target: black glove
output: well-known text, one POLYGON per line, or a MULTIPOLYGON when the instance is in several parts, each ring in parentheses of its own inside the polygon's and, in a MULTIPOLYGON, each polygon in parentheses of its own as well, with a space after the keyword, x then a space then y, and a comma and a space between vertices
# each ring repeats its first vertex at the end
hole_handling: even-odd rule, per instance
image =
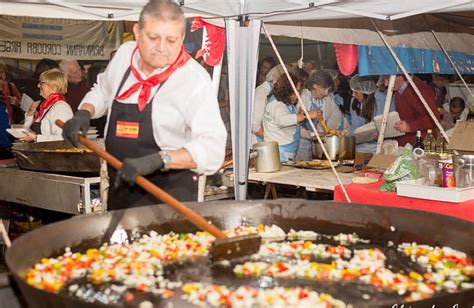
POLYGON ((118 172, 113 186, 117 189, 120 185, 121 180, 125 181, 130 185, 135 185, 135 178, 139 175, 148 175, 158 170, 163 168, 164 163, 162 158, 159 153, 151 154, 137 158, 127 158, 123 160, 123 164, 121 168, 118 172))
POLYGON ((78 138, 79 132, 86 134, 89 129, 90 125, 90 118, 91 116, 89 112, 85 110, 78 110, 73 117, 64 124, 62 135, 65 140, 70 143, 77 148, 79 146, 79 142, 78 138))

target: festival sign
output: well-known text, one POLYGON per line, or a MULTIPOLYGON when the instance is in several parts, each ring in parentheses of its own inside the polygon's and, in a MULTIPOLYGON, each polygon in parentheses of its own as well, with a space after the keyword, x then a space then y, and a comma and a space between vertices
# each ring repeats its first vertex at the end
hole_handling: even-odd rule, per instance
POLYGON ((48 58, 58 60, 69 58, 80 60, 108 60, 110 53, 120 45, 121 31, 120 22, 59 19, 19 17, 0 15, 0 57, 23 59, 37 59, 48 58))

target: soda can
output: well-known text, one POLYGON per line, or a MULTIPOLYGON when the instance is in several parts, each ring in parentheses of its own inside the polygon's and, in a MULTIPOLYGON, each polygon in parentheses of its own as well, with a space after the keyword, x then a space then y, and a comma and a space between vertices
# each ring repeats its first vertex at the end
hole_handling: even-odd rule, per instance
POLYGON ((453 166, 452 162, 443 162, 441 171, 442 177, 442 187, 450 188, 454 188, 456 187, 455 182, 453 166))

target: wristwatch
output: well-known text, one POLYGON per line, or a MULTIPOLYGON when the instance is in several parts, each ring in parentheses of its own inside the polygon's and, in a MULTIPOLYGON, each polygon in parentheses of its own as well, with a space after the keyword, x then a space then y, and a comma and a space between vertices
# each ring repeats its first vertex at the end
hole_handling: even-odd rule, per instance
POLYGON ((169 169, 171 161, 171 157, 167 151, 160 151, 159 153, 162 159, 163 163, 163 167, 161 169, 162 172, 166 172, 170 170, 169 169))

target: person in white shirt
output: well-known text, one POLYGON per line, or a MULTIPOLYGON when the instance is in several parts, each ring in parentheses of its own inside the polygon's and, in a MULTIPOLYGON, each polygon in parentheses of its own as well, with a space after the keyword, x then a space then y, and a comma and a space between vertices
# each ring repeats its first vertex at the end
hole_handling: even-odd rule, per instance
MULTIPOLYGON (((280 159, 282 161, 294 160, 298 148, 300 139, 300 123, 305 120, 305 116, 303 112, 297 109, 296 105, 298 101, 296 96, 286 75, 282 75, 275 84, 271 94, 275 95, 275 100, 269 102, 266 106, 263 123, 264 129, 264 141, 275 141, 279 143, 280 159)), ((290 74, 291 78, 296 86, 299 92, 303 85, 295 75, 290 74)), ((314 110, 309 112, 311 118, 315 118, 320 114, 318 110, 314 110)))
MULTIPOLYGON (((275 99, 270 94, 273 86, 281 75, 285 73, 281 65, 277 65, 270 70, 266 76, 266 81, 261 84, 256 88, 255 93, 254 103, 252 115, 252 123, 251 130, 252 144, 262 142, 264 138, 263 119, 264 114, 267 103, 275 99)), ((294 69, 290 66, 287 65, 286 68, 290 73, 294 73, 294 69)))
MULTIPOLYGON (((340 130, 348 128, 348 123, 344 119, 343 115, 340 109, 337 105, 332 95, 329 95, 334 86, 334 81, 330 74, 325 70, 318 70, 310 75, 307 85, 307 89, 303 90, 301 94, 302 101, 308 111, 317 110, 323 115, 315 119, 319 120, 315 124, 317 131, 320 135, 324 133, 324 131, 319 122, 322 118, 326 121, 328 127, 340 130)), ((313 133, 309 124, 310 123, 305 123, 299 148, 296 158, 298 160, 311 160, 312 156, 312 144, 311 140, 313 133)))
POLYGON ((40 75, 38 87, 40 88, 40 94, 44 99, 42 102, 38 101, 32 104, 26 114, 24 126, 29 127, 32 132, 27 133, 24 137, 20 138, 21 141, 34 141, 39 142, 63 140, 62 133, 62 129, 55 124, 55 120, 59 119, 63 121, 67 121, 73 117, 73 113, 71 107, 66 102, 64 96, 67 90, 67 76, 58 69, 52 69, 44 72, 40 75))
POLYGON ((155 198, 134 185, 136 175, 142 175, 172 195, 184 201, 197 201, 198 174, 210 175, 219 170, 224 158, 227 133, 220 115, 217 99, 209 75, 203 67, 186 53, 183 45, 186 21, 181 6, 171 1, 150 0, 143 9, 138 22, 133 30, 136 41, 123 44, 110 62, 105 72, 98 76, 97 85, 84 97, 74 118, 64 125, 64 135, 66 140, 76 144, 79 131, 86 132, 91 117, 96 118, 107 112, 107 120, 105 142, 107 151, 124 162, 118 173, 109 166, 109 176, 112 184, 109 193, 108 209, 118 209, 153 204, 157 202, 155 198), (126 187, 119 187, 121 180, 131 184, 126 187))

